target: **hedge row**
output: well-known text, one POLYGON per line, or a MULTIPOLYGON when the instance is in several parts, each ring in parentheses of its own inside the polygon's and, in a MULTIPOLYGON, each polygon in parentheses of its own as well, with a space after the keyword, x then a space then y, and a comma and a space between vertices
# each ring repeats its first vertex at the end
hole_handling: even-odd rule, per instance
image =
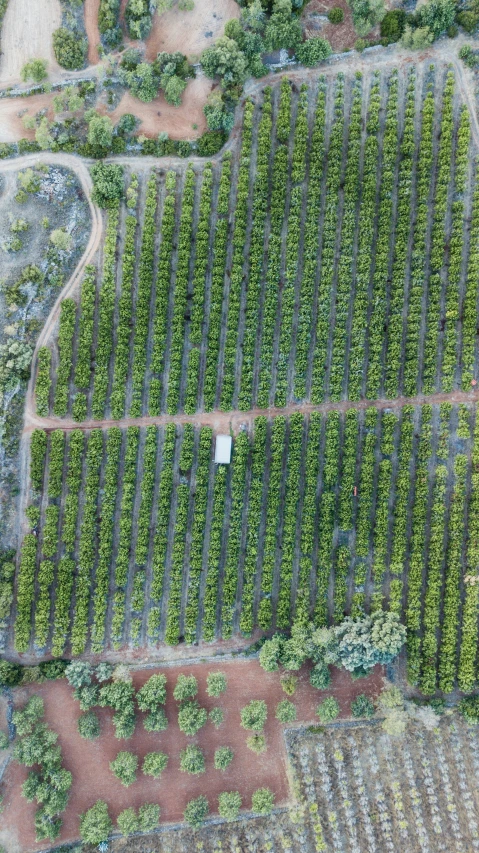
MULTIPOLYGON (((178 240, 172 314, 169 324, 171 331, 171 337, 169 351, 169 365, 167 399, 166 407, 169 414, 173 414, 177 411, 180 400, 180 387, 182 372, 185 337, 185 318, 188 302, 188 291, 190 271, 190 256, 192 252, 193 220, 195 201, 195 190, 196 178, 193 168, 189 166, 186 173, 182 196, 182 206, 178 234, 178 240)), ((206 251, 206 245, 203 241, 203 251, 206 251)))
POLYGON ((296 552, 296 537, 300 496, 304 422, 303 417, 300 413, 294 413, 289 420, 288 455, 288 463, 284 501, 281 557, 280 566, 280 577, 276 619, 277 627, 286 629, 291 621, 291 608, 292 586, 296 552))
POLYGON ((116 589, 112 619, 111 634, 114 645, 121 644, 125 615, 125 599, 124 590, 128 580, 132 540, 133 522, 133 511, 137 478, 137 463, 140 434, 139 427, 128 427, 127 432, 127 439, 122 476, 122 487, 119 523, 119 537, 114 572, 114 577, 116 589))
POLYGON ((278 286, 282 273, 282 241, 283 223, 287 213, 286 209, 287 189, 289 177, 289 161, 288 145, 291 123, 291 84, 287 78, 282 78, 276 130, 277 142, 273 160, 269 215, 270 219, 270 230, 268 244, 268 257, 263 288, 263 299, 261 327, 258 331, 260 338, 260 349, 258 371, 257 405, 262 408, 269 406, 271 394, 274 341, 278 300, 278 286))
POLYGON ((266 523, 263 543, 261 581, 261 596, 258 614, 258 623, 265 631, 271 626, 272 618, 272 598, 274 570, 276 562, 276 551, 278 542, 279 520, 282 504, 281 496, 282 484, 283 460, 286 436, 286 421, 284 417, 277 417, 273 422, 271 432, 268 487, 266 509, 266 523))
POLYGON ((99 429, 94 429, 89 436, 86 457, 86 476, 83 489, 84 502, 78 549, 78 563, 75 590, 75 603, 71 637, 72 655, 80 654, 85 650, 88 631, 88 623, 92 576, 96 558, 98 517, 97 508, 100 480, 100 473, 103 456, 103 432, 99 429))
POLYGON ((92 365, 96 294, 96 268, 87 265, 81 288, 77 350, 75 367, 74 382, 77 387, 85 389, 89 386, 92 365))
POLYGON ((254 629, 254 604, 256 573, 258 560, 259 534, 261 519, 261 509, 264 485, 265 483, 264 470, 266 455, 268 424, 266 417, 259 417, 254 420, 254 440, 252 452, 251 479, 248 504, 246 550, 243 569, 243 581, 240 620, 240 629, 248 637, 254 629))
POLYGON ((231 152, 224 156, 216 206, 216 225, 212 249, 213 256, 209 297, 209 309, 205 324, 204 337, 206 344, 205 363, 202 393, 200 386, 200 349, 191 349, 188 363, 185 411, 192 414, 201 403, 202 395, 204 408, 211 411, 215 404, 218 379, 218 364, 225 271, 230 225, 228 220, 230 196, 233 191, 231 177, 231 152))
POLYGON ((241 378, 238 408, 246 410, 251 407, 255 369, 255 357, 258 334, 258 323, 261 298, 263 270, 264 240, 270 190, 270 179, 273 124, 271 90, 268 86, 264 91, 261 118, 258 124, 257 135, 257 147, 252 202, 252 222, 249 253, 249 265, 242 350, 241 378))
POLYGON ((122 434, 120 429, 113 427, 108 430, 106 444, 106 459, 103 492, 101 504, 101 516, 98 537, 98 559, 95 576, 95 586, 93 596, 93 622, 91 626, 91 650, 95 653, 102 651, 105 636, 105 624, 109 598, 110 568, 113 550, 114 522, 119 480, 120 457, 122 442, 122 434))
POLYGON ((468 512, 468 535, 466 553, 466 570, 463 577, 464 591, 458 669, 458 684, 460 689, 465 692, 470 692, 476 683, 477 671, 479 595, 479 585, 476 581, 479 562, 479 419, 476 414, 473 444, 471 457, 472 468, 468 512))
POLYGON ((311 597, 311 581, 313 562, 313 554, 317 505, 316 498, 320 459, 321 426, 322 422, 320 413, 312 413, 309 421, 305 462, 303 504, 302 520, 300 534, 300 554, 298 584, 296 596, 295 619, 306 625, 309 620, 311 597))
POLYGON ((141 246, 138 275, 133 344, 132 383, 132 398, 130 408, 130 417, 139 417, 142 413, 142 396, 147 360, 147 346, 150 318, 150 307, 153 282, 153 270, 156 227, 156 217, 158 198, 156 177, 152 175, 148 182, 145 203, 141 246))
POLYGON ((221 597, 221 635, 224 640, 232 636, 233 630, 233 619, 235 611, 239 579, 239 570, 243 521, 243 512, 245 499, 246 479, 250 448, 247 432, 240 432, 236 439, 232 461, 231 500, 229 519, 229 533, 227 543, 221 597))
POLYGON ((316 592, 314 610, 314 617, 318 625, 325 625, 327 621, 327 597, 332 568, 333 531, 336 500, 337 473, 339 464, 340 452, 340 434, 341 426, 338 412, 331 412, 326 416, 325 431, 325 439, 322 478, 322 492, 319 500, 318 539, 318 547, 316 573, 316 592))
POLYGON ((50 372, 51 364, 51 351, 48 347, 44 346, 39 348, 38 352, 37 367, 37 374, 35 388, 36 407, 38 415, 45 417, 49 415, 51 380, 50 372))
POLYGON ((221 553, 225 505, 227 476, 227 465, 217 465, 215 475, 212 504, 212 515, 208 548, 205 591, 203 603, 202 626, 202 638, 206 641, 213 641, 216 635, 217 613, 219 593, 219 572, 221 553))
MULTIPOLYGON (((173 239, 176 221, 176 213, 175 209, 177 177, 176 172, 168 172, 165 181, 165 194, 161 225, 161 240, 158 259, 158 266, 156 279, 155 312, 153 323, 153 347, 150 367, 153 373, 160 374, 164 368, 164 362, 167 331, 168 310, 173 254, 174 248, 173 239)), ((151 380, 149 402, 149 415, 159 414, 161 410, 161 381, 158 375, 151 380)))
POLYGON ((118 303, 118 319, 116 327, 116 342, 114 354, 113 376, 110 402, 111 416, 116 419, 123 417, 125 410, 126 388, 128 376, 130 355, 130 342, 134 325, 133 308, 133 294, 135 266, 137 261, 135 248, 138 226, 136 217, 128 214, 125 225, 125 239, 122 260, 122 268, 121 291, 118 303))
POLYGON ((200 430, 195 484, 194 507, 194 512, 191 529, 191 542, 189 558, 188 585, 185 615, 184 636, 186 642, 193 643, 197 638, 197 628, 199 609, 199 602, 200 586, 203 564, 206 517, 207 512, 212 442, 212 431, 210 427, 205 427, 200 430))
POLYGON ((116 254, 119 229, 119 205, 108 211, 108 219, 105 239, 103 249, 103 269, 102 282, 99 293, 98 316, 98 325, 94 353, 94 380, 92 402, 92 416, 97 419, 104 418, 109 380, 109 367, 113 344, 113 324, 116 284, 116 254))
POLYGON ((65 415, 68 408, 70 377, 71 377, 73 361, 73 342, 76 324, 76 318, 77 308, 74 299, 65 299, 61 304, 58 339, 59 355, 59 360, 56 372, 56 385, 55 389, 53 411, 56 416, 61 417, 65 415))

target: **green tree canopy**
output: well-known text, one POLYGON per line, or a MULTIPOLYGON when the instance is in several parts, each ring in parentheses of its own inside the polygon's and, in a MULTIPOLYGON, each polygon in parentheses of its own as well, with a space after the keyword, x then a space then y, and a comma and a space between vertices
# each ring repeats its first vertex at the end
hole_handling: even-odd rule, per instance
POLYGON ((267 717, 267 706, 265 700, 252 700, 250 703, 242 708, 240 713, 241 717, 241 724, 244 729, 261 732, 263 730, 267 717))
POLYGON ((80 817, 80 838, 86 843, 97 845, 107 840, 112 830, 112 823, 109 814, 106 802, 100 800, 80 817))

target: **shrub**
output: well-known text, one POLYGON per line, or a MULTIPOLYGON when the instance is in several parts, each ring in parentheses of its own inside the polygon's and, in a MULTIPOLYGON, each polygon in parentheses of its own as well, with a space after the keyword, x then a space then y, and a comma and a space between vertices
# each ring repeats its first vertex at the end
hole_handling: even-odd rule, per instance
POLYGON ((90 170, 93 182, 92 200, 102 208, 114 208, 123 195, 124 182, 123 179, 123 168, 118 165, 100 162, 93 165, 90 170))
POLYGON ((387 39, 388 43, 393 43, 399 41, 404 31, 406 20, 406 16, 404 10, 400 9, 395 9, 387 12, 381 22, 380 27, 380 34, 382 39, 387 39))
POLYGON ((83 67, 86 57, 87 44, 85 39, 79 38, 78 34, 71 31, 64 27, 61 27, 53 32, 53 48, 56 60, 62 67, 71 70, 77 70, 83 67))
POLYGON ((460 712, 467 722, 471 724, 479 724, 479 695, 472 696, 463 698, 459 703, 458 707, 460 712))
POLYGON ((460 11, 456 16, 456 21, 465 31, 469 33, 473 33, 477 28, 479 20, 479 16, 475 12, 469 11, 460 11))
POLYGON ((126 751, 120 751, 112 762, 110 762, 110 768, 114 774, 126 788, 136 781, 136 774, 138 766, 138 757, 133 753, 126 751))
POLYGON ((321 663, 314 666, 310 674, 310 682, 312 686, 319 690, 325 690, 331 684, 331 674, 327 665, 321 663))
POLYGON ((263 754, 267 749, 267 744, 265 736, 262 734, 257 734, 247 737, 246 744, 249 749, 257 754, 263 754))
POLYGON ((221 817, 228 820, 232 820, 236 819, 242 804, 242 799, 238 791, 234 791, 232 792, 222 792, 218 798, 218 810, 221 817))
POLYGON ((193 698, 197 695, 198 689, 197 679, 192 675, 187 676, 181 673, 180 672, 173 693, 174 699, 181 702, 188 699, 193 698))
POLYGON ((275 801, 274 793, 269 788, 263 787, 265 788, 260 788, 255 791, 252 796, 252 809, 256 814, 266 815, 270 814, 274 805, 274 799, 275 801))
POLYGON ((9 746, 9 740, 8 736, 5 732, 1 731, 0 732, 0 750, 6 750, 9 746))
POLYGON ((22 66, 21 73, 21 79, 25 82, 32 79, 34 82, 39 83, 47 77, 47 63, 45 59, 34 59, 22 66))
POLYGON ((224 720, 224 711, 218 707, 214 707, 209 713, 209 718, 215 727, 216 728, 220 727, 224 720))
POLYGON ((477 58, 475 53, 470 45, 463 45, 459 50, 458 54, 466 66, 470 68, 474 68, 477 64, 477 58))
POLYGON ((168 726, 168 721, 165 712, 162 707, 150 712, 146 717, 143 724, 146 731, 153 731, 160 732, 165 730, 168 726))
POLYGON ((182 704, 178 713, 178 724, 181 731, 188 735, 194 735, 207 723, 207 710, 199 706, 198 702, 194 701, 187 701, 182 704))
POLYGON ((190 774, 195 775, 205 772, 205 760, 203 751, 198 746, 192 745, 188 745, 180 754, 180 769, 185 772, 190 774))
POLYGON ((207 680, 207 686, 206 691, 209 697, 217 697, 227 690, 227 679, 225 674, 221 672, 214 672, 212 673, 208 673, 207 680))
POLYGON ((157 674, 150 677, 146 683, 141 687, 136 696, 138 707, 143 711, 152 711, 160 704, 164 704, 166 700, 166 676, 163 674, 157 674))
POLYGON ((107 803, 98 799, 95 805, 80 816, 80 838, 86 843, 98 845, 106 841, 112 830, 112 823, 109 815, 107 803))
POLYGON ((328 723, 336 719, 339 714, 339 707, 338 703, 334 697, 327 697, 317 708, 316 712, 322 723, 328 723))
POLYGON ((333 24, 339 24, 343 22, 344 18, 344 10, 340 7, 332 7, 329 11, 327 15, 329 21, 333 24))
POLYGON ((229 766, 233 759, 234 754, 232 749, 228 747, 224 746, 219 748, 215 750, 214 759, 214 763, 215 769, 221 770, 225 770, 229 766))
POLYGON ((290 723, 295 721, 297 717, 296 707, 293 703, 288 700, 282 700, 277 704, 275 715, 277 720, 278 720, 282 723, 290 723))
POLYGON ((90 685, 91 683, 93 672, 91 664, 85 661, 76 660, 71 662, 67 667, 65 671, 65 676, 70 685, 75 688, 79 688, 90 685))
POLYGON ((370 718, 374 716, 375 711, 373 701, 363 694, 359 694, 351 703, 351 711, 353 716, 357 718, 370 718))
POLYGON ((96 738, 100 735, 100 725, 98 717, 94 712, 90 710, 80 716, 78 720, 78 730, 81 737, 88 740, 92 740, 96 738))
POLYGON ((158 825, 160 817, 160 805, 147 803, 139 807, 138 814, 139 829, 143 832, 151 832, 158 825))
POLYGON ((39 664, 39 668, 42 676, 49 680, 53 680, 64 677, 66 668, 70 663, 66 660, 59 659, 55 660, 45 661, 39 664))
POLYGON ((281 686, 286 695, 291 696, 295 694, 298 678, 292 674, 282 676, 281 681, 281 686))
POLYGON ((201 795, 201 796, 188 802, 184 812, 184 818, 187 823, 195 829, 201 827, 207 817, 209 810, 208 802, 205 796, 201 795))
POLYGON ((317 65, 329 57, 332 52, 331 46, 327 40, 320 37, 312 37, 299 46, 297 53, 297 58, 304 66, 312 67, 317 65))
POLYGON ((200 157, 209 157, 213 156, 219 152, 223 146, 227 137, 223 130, 217 130, 215 131, 206 131, 197 141, 197 152, 200 157))
POLYGON ((19 664, 14 664, 2 659, 0 662, 0 687, 14 687, 20 683, 22 676, 22 668, 19 664))
POLYGON ((253 700, 241 709, 241 726, 246 729, 260 732, 263 730, 267 717, 267 708, 265 700, 253 700))
POLYGON ((145 755, 143 762, 142 769, 143 773, 154 778, 159 778, 166 768, 169 760, 167 754, 160 752, 152 752, 145 755))

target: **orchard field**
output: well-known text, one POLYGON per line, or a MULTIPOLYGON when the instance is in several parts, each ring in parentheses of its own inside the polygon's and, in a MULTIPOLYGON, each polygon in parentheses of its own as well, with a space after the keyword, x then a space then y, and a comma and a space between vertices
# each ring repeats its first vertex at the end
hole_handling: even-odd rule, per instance
POLYGON ((237 147, 212 163, 196 161, 151 173, 147 181, 130 175, 125 204, 108 211, 101 275, 89 268, 78 301, 64 300, 55 347, 40 349, 36 373, 36 406, 43 428, 32 432, 29 525, 20 553, 13 645, 18 652, 73 654, 149 644, 207 641, 289 626, 293 618, 327 624, 386 604, 399 614, 408 627, 408 676, 426 693, 472 688, 476 680, 478 619, 479 437, 473 390, 477 373, 477 276, 479 260, 479 193, 468 111, 460 98, 453 71, 440 63, 357 76, 321 76, 307 86, 283 79, 246 100, 237 147), (214 431, 205 424, 207 411, 237 423, 231 467, 213 465, 214 431))

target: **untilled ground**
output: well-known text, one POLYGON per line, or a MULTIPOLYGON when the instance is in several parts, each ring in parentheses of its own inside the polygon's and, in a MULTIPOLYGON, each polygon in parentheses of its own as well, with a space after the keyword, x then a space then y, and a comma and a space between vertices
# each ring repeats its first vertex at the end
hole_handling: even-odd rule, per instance
MULTIPOLYGON (((45 700, 46 721, 59 735, 65 766, 72 772, 74 780, 69 806, 65 813, 61 842, 78 838, 79 815, 99 799, 107 800, 113 820, 126 807, 154 801, 161 805, 161 823, 181 820, 185 804, 193 798, 205 793, 212 812, 216 811, 218 794, 225 790, 239 790, 243 799, 243 808, 250 809, 252 791, 264 785, 275 791, 277 805, 289 800, 283 727, 274 717, 276 704, 286 697, 281 688, 279 673, 264 673, 256 659, 231 661, 215 664, 200 663, 189 666, 175 666, 164 670, 168 680, 166 713, 169 721, 169 728, 163 733, 146 733, 140 721, 144 715, 140 713, 135 733, 129 741, 118 741, 114 736, 110 709, 98 709, 103 733, 98 741, 83 741, 77 733, 77 722, 80 712, 72 690, 65 680, 25 688, 16 692, 15 704, 20 707, 32 693, 40 693, 45 700), (186 737, 177 727, 177 704, 171 696, 179 671, 194 674, 199 682, 198 701, 208 710, 217 705, 225 710, 225 721, 218 730, 209 721, 194 739, 186 737), (161 750, 169 755, 169 766, 159 781, 139 773, 137 781, 127 789, 112 774, 109 765, 119 751, 126 749, 137 754, 141 762, 147 752, 161 750), (247 732, 240 727, 240 709, 252 699, 267 699, 268 719, 265 729, 268 745, 267 753, 258 757, 245 746, 247 732), (179 768, 180 752, 188 743, 197 743, 205 752, 206 772, 196 777, 185 774, 179 768), (205 692, 207 672, 224 670, 228 679, 228 690, 219 699, 210 699, 205 692), (235 752, 232 764, 224 773, 213 768, 214 749, 224 745, 230 746, 235 752)), ((35 844, 34 825, 35 806, 22 798, 20 787, 27 775, 27 770, 12 762, 7 770, 3 787, 5 809, 0 830, 0 841, 10 853, 45 849, 45 844, 35 844)), ((342 716, 350 716, 350 701, 360 693, 377 694, 382 687, 382 671, 379 667, 367 679, 353 681, 345 671, 333 670, 332 688, 326 692, 316 691, 309 683, 307 667, 300 672, 298 687, 293 700, 297 707, 298 720, 318 722, 315 713, 318 703, 327 695, 334 695, 340 704, 342 716)), ((143 669, 134 674, 135 688, 141 686, 158 669, 143 669)))
POLYGON ((59 0, 9 0, 1 32, 0 77, 0 85, 11 85, 20 81, 20 72, 25 63, 34 58, 43 58, 47 60, 49 65, 49 71, 59 69, 54 57, 52 43, 52 32, 61 25, 61 8, 59 0))
POLYGON ((98 15, 100 4, 100 0, 84 0, 84 7, 85 27, 88 40, 88 64, 93 65, 99 63, 99 55, 98 48, 100 44, 100 34, 98 26, 98 15))
POLYGON ((172 9, 160 16, 155 13, 152 31, 146 43, 146 56, 148 60, 154 60, 159 51, 173 52, 180 51, 190 57, 199 57, 203 50, 211 45, 224 34, 224 28, 228 20, 239 17, 241 9, 234 0, 195 0, 194 10, 187 12, 179 11, 177 1, 172 9))
POLYGON ((162 94, 149 103, 144 103, 135 98, 127 91, 123 96, 117 108, 112 112, 108 113, 116 124, 125 113, 133 113, 140 121, 139 131, 147 137, 157 137, 159 133, 166 132, 171 139, 192 139, 196 138, 206 131, 207 127, 203 109, 214 86, 213 81, 203 76, 199 76, 189 81, 183 94, 181 106, 177 107, 168 104, 162 94))
MULTIPOLYGON (((354 47, 358 37, 353 24, 351 10, 346 0, 312 0, 306 6, 302 15, 303 30, 307 38, 319 36, 328 40, 332 47, 334 52, 340 52, 354 47), (343 22, 339 24, 331 24, 326 17, 329 10, 334 7, 340 7, 344 14, 343 22)), ((366 38, 378 37, 378 27, 370 32, 366 38)))

